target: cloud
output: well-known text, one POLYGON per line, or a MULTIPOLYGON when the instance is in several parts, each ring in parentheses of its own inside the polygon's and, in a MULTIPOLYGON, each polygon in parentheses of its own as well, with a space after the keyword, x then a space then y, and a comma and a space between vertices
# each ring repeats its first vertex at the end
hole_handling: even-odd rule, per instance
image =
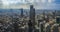
POLYGON ((17 4, 18 3, 23 4, 32 3, 30 4, 35 3, 33 4, 38 3, 44 3, 42 4, 47 3, 51 3, 55 0, 2 0, 2 3, 5 5, 9 4, 7 5, 12 4, 17 4))
POLYGON ((52 3, 53 4, 46 4, 36 5, 35 8, 38 9, 44 9, 51 10, 49 9, 54 10, 60 10, 60 4, 56 4, 52 3))
POLYGON ((42 3, 46 3, 46 0, 41 0, 42 3))
MULTIPOLYGON (((36 0, 36 1, 32 1, 33 5, 35 6, 36 9, 56 9, 57 10, 60 9, 60 4, 55 4, 55 1, 57 1, 57 0, 36 0)), ((30 7, 28 5, 29 5, 29 2, 26 3, 26 2, 24 2, 22 3, 21 0, 16 0, 16 2, 13 1, 2 0, 3 3, 3 5, 9 5, 12 4, 11 6, 14 5, 15 2, 15 5, 18 5, 18 6, 15 6, 10 8, 16 8, 16 7, 21 8, 22 6, 23 8, 25 7, 26 8, 30 7), (18 4, 18 3, 20 3, 18 4), (20 2, 19 1, 20 1, 20 2), (27 4, 28 3, 28 4, 27 4), (23 4, 23 5, 22 4, 23 4), (18 7, 19 6, 19 7, 18 7), (28 7, 27 6, 28 6, 28 7)), ((29 1, 30 1, 30 0, 29 1)), ((31 3, 31 2, 30 3, 31 3)))
POLYGON ((52 0, 48 0, 49 3, 52 3, 52 0))
POLYGON ((8 5, 9 4, 8 1, 4 0, 2 0, 3 5, 8 5))

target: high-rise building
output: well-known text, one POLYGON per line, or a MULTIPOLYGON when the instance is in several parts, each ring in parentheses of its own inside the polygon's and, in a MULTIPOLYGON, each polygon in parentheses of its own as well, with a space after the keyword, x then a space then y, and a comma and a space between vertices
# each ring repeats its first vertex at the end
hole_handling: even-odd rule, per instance
POLYGON ((23 9, 21 9, 21 17, 23 17, 23 9))
POLYGON ((30 17, 29 15, 30 19, 29 24, 30 24, 32 25, 29 25, 29 32, 31 31, 32 32, 34 31, 34 28, 32 27, 35 27, 35 8, 33 8, 33 5, 30 5, 30 17), (32 23, 30 23, 30 22, 31 22, 32 23))
POLYGON ((58 11, 56 11, 56 23, 60 23, 60 10, 58 11))
POLYGON ((35 8, 33 8, 33 5, 30 5, 30 19, 34 24, 35 20, 35 8))
POLYGON ((13 18, 13 22, 16 22, 12 25, 15 25, 13 26, 14 28, 14 32, 18 32, 19 28, 18 24, 19 18, 13 18))

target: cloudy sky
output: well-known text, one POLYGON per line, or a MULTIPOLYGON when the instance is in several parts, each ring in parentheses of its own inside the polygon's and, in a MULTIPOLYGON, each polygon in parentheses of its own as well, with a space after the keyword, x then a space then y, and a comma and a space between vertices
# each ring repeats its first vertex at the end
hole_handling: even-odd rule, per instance
POLYGON ((16 4, 17 5, 20 5, 18 6, 17 7, 21 8, 19 7, 23 8, 21 7, 25 8, 29 8, 29 6, 27 5, 33 4, 36 9, 53 9, 60 10, 60 0, 0 0, 1 1, 0 4, 2 2, 3 7, 6 6, 10 6, 15 5, 14 8, 16 8, 16 4))

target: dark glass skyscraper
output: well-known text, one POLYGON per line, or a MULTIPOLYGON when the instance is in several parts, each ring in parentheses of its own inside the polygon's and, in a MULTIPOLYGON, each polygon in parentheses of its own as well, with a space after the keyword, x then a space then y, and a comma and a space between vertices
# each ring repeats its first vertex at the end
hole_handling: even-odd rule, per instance
POLYGON ((23 9, 21 7, 21 17, 23 17, 23 9))
POLYGON ((33 5, 30 5, 30 16, 29 27, 29 32, 31 31, 32 32, 35 30, 35 8, 33 8, 33 5))
POLYGON ((34 24, 35 20, 35 8, 33 8, 33 5, 30 5, 30 19, 34 24))

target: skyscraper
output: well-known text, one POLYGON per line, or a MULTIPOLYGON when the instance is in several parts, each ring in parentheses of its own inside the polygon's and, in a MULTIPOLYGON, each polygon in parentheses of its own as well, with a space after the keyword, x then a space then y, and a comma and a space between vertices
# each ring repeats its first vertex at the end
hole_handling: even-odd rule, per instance
POLYGON ((21 17, 23 17, 23 9, 21 7, 21 17))
POLYGON ((28 23, 32 25, 29 25, 29 27, 30 29, 28 30, 30 31, 31 28, 32 30, 31 29, 32 32, 35 31, 35 8, 33 8, 33 5, 30 5, 30 21, 28 21, 32 23, 28 23))
POLYGON ((30 19, 34 24, 35 20, 35 8, 33 8, 33 5, 30 5, 30 19))

